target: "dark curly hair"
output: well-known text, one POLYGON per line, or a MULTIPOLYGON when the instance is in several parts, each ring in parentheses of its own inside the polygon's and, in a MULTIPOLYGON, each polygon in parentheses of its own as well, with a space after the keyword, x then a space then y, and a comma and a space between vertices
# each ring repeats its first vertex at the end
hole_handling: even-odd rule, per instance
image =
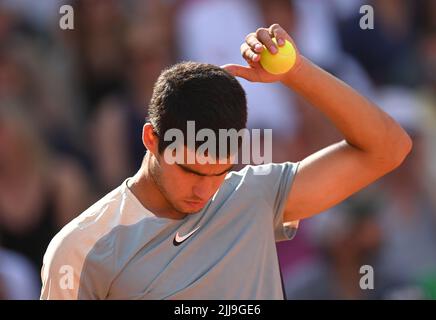
MULTIPOLYGON (((199 130, 207 128, 212 130, 218 138, 218 129, 233 129, 238 130, 246 128, 247 116, 247 104, 245 92, 236 78, 222 68, 209 64, 190 62, 181 62, 170 67, 162 72, 155 83, 152 96, 148 110, 148 121, 153 125, 155 132, 159 139, 159 154, 173 141, 164 141, 164 135, 167 130, 176 128, 183 132, 186 146, 187 128, 187 121, 195 121, 195 135, 199 130)), ((195 147, 200 146, 197 141, 195 147)))

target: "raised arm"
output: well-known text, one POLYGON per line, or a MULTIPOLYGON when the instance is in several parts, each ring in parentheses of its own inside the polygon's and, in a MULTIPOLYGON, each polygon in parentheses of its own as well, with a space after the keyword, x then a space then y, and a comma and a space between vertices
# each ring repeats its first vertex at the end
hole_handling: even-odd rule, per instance
POLYGON ((223 66, 231 73, 251 81, 266 82, 279 81, 303 97, 326 116, 344 136, 344 140, 329 146, 309 156, 301 161, 286 205, 284 221, 291 221, 306 218, 330 208, 399 166, 410 151, 412 146, 411 139, 398 123, 376 106, 346 84, 299 55, 293 68, 284 75, 272 75, 263 70, 259 63, 259 54, 264 44, 268 49, 272 44, 271 38, 292 40, 289 35, 276 23, 266 30, 262 28, 247 36, 246 41, 241 47, 241 53, 251 66, 247 67, 235 65, 223 66))

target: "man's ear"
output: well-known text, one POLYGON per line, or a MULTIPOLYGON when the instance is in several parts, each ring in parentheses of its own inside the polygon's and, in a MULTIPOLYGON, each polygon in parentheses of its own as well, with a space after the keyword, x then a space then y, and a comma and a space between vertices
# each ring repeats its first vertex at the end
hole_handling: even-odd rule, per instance
POLYGON ((153 127, 152 124, 147 122, 143 125, 142 140, 143 144, 147 150, 151 152, 155 156, 158 152, 158 141, 159 143, 158 137, 155 132, 153 127))

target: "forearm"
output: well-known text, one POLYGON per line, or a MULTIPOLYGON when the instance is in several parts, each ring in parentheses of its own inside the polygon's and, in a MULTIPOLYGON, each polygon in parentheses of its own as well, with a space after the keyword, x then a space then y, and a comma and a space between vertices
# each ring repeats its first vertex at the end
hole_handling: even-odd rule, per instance
POLYGON ((303 97, 315 107, 325 114, 330 121, 337 127, 344 136, 347 142, 354 147, 366 152, 370 152, 380 156, 380 153, 397 152, 401 153, 405 149, 410 149, 410 139, 401 126, 397 123, 388 115, 346 84, 315 65, 302 56, 295 68, 282 80, 282 83, 303 97))

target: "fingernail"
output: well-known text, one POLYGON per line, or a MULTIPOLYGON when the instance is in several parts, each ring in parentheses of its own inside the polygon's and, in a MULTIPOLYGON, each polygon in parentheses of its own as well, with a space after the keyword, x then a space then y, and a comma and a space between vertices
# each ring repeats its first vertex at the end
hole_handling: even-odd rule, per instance
POLYGON ((284 40, 280 38, 279 40, 278 38, 278 43, 281 47, 282 46, 285 44, 284 40))
POLYGON ((252 60, 255 61, 257 59, 258 55, 257 54, 253 54, 252 56, 252 60))
POLYGON ((274 54, 277 53, 277 48, 273 45, 271 46, 270 47, 270 52, 274 54))
POLYGON ((255 46, 255 50, 259 51, 262 47, 262 45, 260 44, 256 44, 255 46))

